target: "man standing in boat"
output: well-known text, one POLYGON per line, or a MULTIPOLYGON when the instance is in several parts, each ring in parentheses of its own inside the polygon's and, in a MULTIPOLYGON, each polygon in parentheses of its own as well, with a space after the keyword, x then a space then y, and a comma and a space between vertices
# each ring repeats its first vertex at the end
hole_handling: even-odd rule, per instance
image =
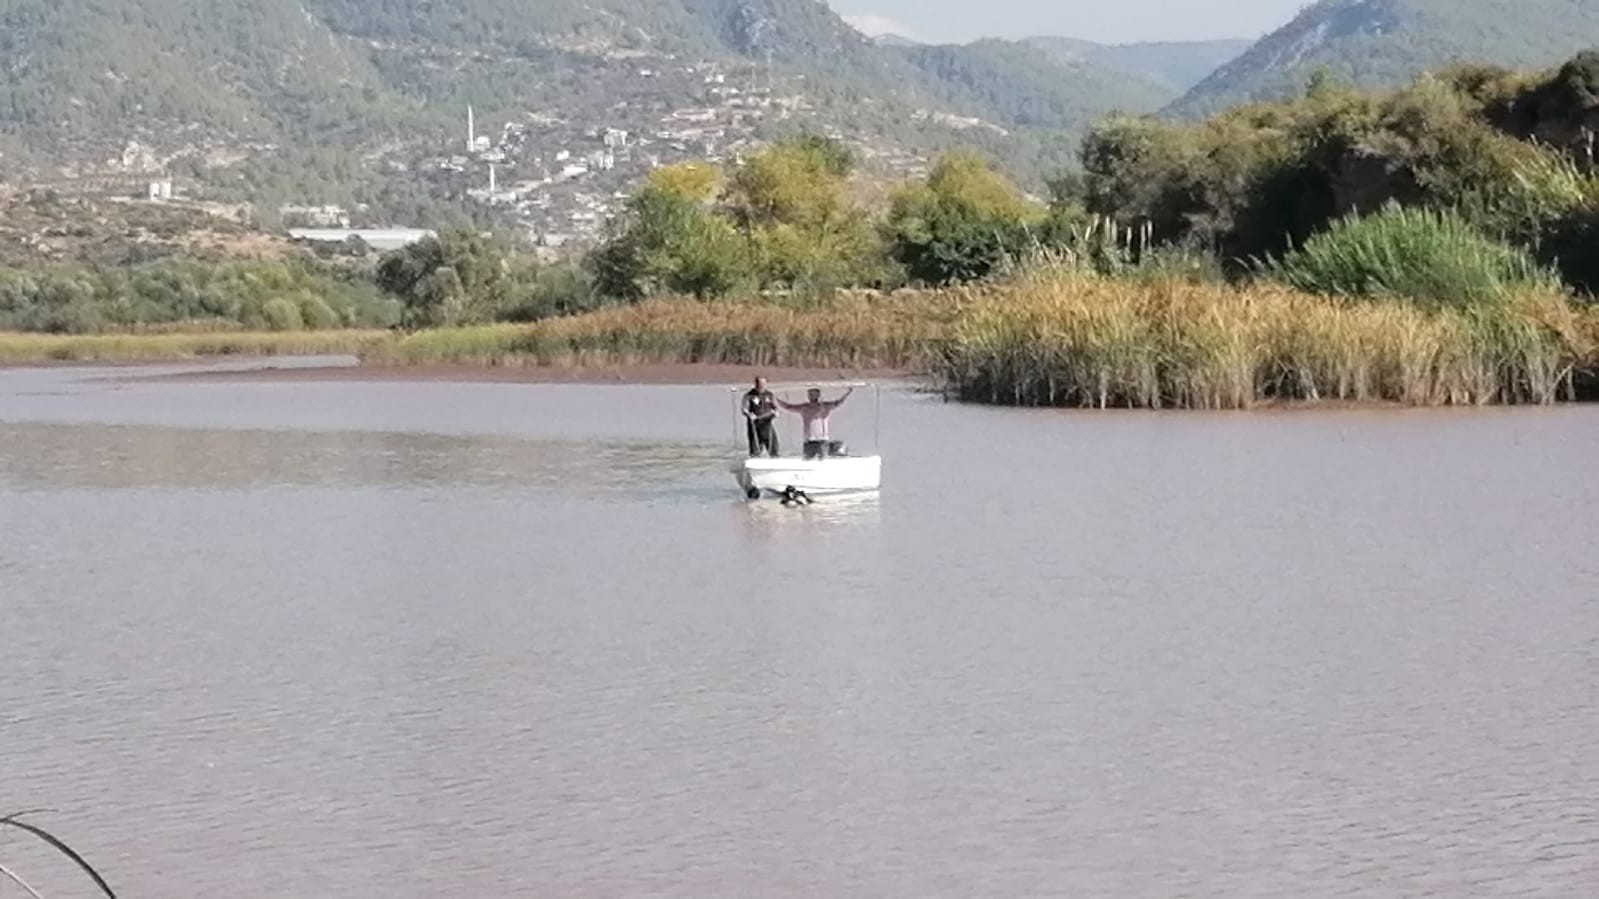
POLYGON ((742 408, 747 421, 747 431, 750 457, 758 457, 764 451, 774 458, 779 455, 779 446, 775 423, 778 402, 768 387, 765 377, 756 377, 753 389, 744 394, 742 408))
POLYGON ((828 417, 854 392, 852 386, 835 401, 822 401, 820 388, 812 387, 807 390, 807 403, 792 404, 780 399, 775 402, 784 409, 799 414, 803 422, 804 440, 804 455, 807 460, 841 454, 842 444, 829 439, 828 417))

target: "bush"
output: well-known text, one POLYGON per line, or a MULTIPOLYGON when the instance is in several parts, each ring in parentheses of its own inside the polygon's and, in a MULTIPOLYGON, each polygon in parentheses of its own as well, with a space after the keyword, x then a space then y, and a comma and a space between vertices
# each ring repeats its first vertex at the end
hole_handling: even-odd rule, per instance
POLYGON ((1259 265, 1259 270, 1271 278, 1304 291, 1326 295, 1362 297, 1400 297, 1443 306, 1465 306, 1497 301, 1524 291, 1560 292, 1562 286, 1554 273, 1540 266, 1526 251, 1487 238, 1454 212, 1404 208, 1391 204, 1375 215, 1344 218, 1328 231, 1311 238, 1303 247, 1259 265))
POLYGON ((1191 125, 1116 117, 1094 128, 1083 141, 1080 155, 1087 175, 1080 191, 1089 210, 1127 225, 1152 224, 1155 240, 1211 247, 1230 262, 1283 253, 1329 227, 1341 216, 1375 211, 1390 201, 1429 208, 1461 208, 1484 233, 1536 249, 1540 237, 1572 208, 1560 195, 1574 180, 1550 162, 1565 159, 1585 170, 1594 167, 1591 134, 1583 119, 1599 92, 1599 53, 1587 53, 1536 79, 1495 69, 1459 66, 1388 93, 1363 92, 1321 80, 1297 100, 1243 106, 1191 125))
POLYGON ((1539 247, 1540 258, 1557 268, 1566 284, 1590 297, 1599 296, 1599 197, 1592 205, 1573 210, 1550 224, 1539 247))
POLYGON ((323 298, 311 294, 301 298, 299 305, 300 314, 306 328, 313 330, 326 330, 339 327, 342 323, 341 318, 323 298))
POLYGON ((562 264, 541 268, 531 280, 518 282, 499 318, 512 322, 530 322, 594 310, 603 304, 603 299, 596 293, 592 279, 586 270, 576 265, 562 264))
POLYGON ((292 299, 277 297, 267 301, 261 308, 261 315, 268 329, 274 331, 297 331, 302 329, 303 323, 299 304, 292 299))

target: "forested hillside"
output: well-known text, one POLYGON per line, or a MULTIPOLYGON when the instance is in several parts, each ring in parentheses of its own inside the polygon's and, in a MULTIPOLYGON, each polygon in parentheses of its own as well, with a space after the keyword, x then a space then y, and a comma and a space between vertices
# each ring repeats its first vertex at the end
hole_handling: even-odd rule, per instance
POLYGON ((1232 40, 1141 42, 1109 45, 1069 38, 1053 37, 1036 37, 1023 42, 1061 62, 1072 64, 1088 63, 1107 70, 1124 73, 1157 85, 1172 96, 1181 95, 1252 45, 1250 40, 1232 40))
POLYGON ((1207 114, 1240 102, 1281 98, 1300 91, 1311 74, 1320 69, 1363 88, 1397 87, 1419 73, 1465 60, 1519 68, 1536 68, 1555 64, 1599 40, 1599 0, 1321 0, 1198 84, 1171 109, 1181 115, 1207 114))
POLYGON ((569 111, 572 98, 602 83, 611 103, 653 99, 638 72, 684 62, 722 59, 767 67, 771 79, 817 98, 819 124, 828 125, 828 106, 847 107, 865 97, 881 105, 881 116, 904 119, 924 107, 1010 128, 1076 129, 1111 109, 1150 110, 1167 98, 1146 84, 1121 85, 1121 77, 1089 61, 1077 62, 1064 79, 1035 51, 1003 53, 987 45, 901 53, 869 42, 816 0, 675 0, 671 2, 471 0, 448 4, 417 0, 0 0, 0 52, 12 62, 0 70, 0 130, 25 145, 105 156, 130 139, 208 143, 328 140, 369 145, 447 127, 473 99, 492 114, 549 104, 569 111))

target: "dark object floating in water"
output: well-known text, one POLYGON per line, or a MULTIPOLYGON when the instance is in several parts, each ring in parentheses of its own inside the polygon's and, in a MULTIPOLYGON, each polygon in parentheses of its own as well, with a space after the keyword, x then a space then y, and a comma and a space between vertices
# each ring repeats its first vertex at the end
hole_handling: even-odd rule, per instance
POLYGON ((788 486, 783 491, 781 495, 781 503, 786 507, 792 507, 812 504, 812 501, 806 493, 792 486, 788 486))

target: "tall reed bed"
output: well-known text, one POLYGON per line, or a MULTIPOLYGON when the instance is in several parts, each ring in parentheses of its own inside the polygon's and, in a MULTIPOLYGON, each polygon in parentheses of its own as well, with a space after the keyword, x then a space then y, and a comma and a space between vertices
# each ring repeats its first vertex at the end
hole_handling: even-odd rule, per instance
POLYGON ((389 332, 378 330, 339 330, 307 332, 237 332, 215 331, 194 333, 59 335, 30 333, 0 332, 0 363, 25 363, 57 361, 114 362, 176 360, 215 356, 361 355, 392 339, 389 332))
POLYGON ((873 368, 903 368, 921 366, 943 337, 955 310, 950 294, 913 294, 904 296, 843 295, 814 306, 789 306, 770 302, 661 300, 525 325, 502 325, 418 332, 393 343, 374 347, 369 357, 373 362, 398 365, 440 363, 515 366, 598 364, 696 363, 873 368))
POLYGON ((1275 400, 1388 401, 1420 406, 1502 403, 1548 403, 1571 394, 1574 375, 1594 362, 1594 317, 1574 309, 1562 295, 1538 292, 1518 295, 1502 303, 1431 309, 1404 302, 1329 299, 1263 283, 1243 290, 1180 280, 1140 283, 1042 272, 1008 284, 967 291, 934 369, 951 393, 966 400, 1001 404, 1100 407, 1235 409, 1275 400))

